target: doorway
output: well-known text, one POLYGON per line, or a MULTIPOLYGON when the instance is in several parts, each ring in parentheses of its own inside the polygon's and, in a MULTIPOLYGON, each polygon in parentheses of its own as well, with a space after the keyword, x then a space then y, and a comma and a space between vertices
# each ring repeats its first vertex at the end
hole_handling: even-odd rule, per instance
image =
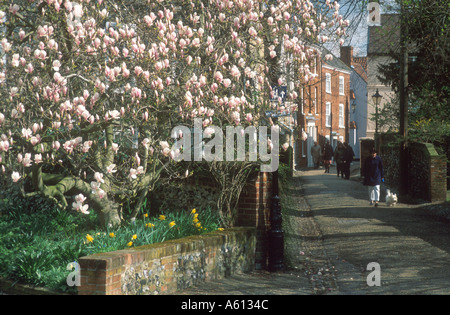
POLYGON ((314 121, 312 122, 308 122, 307 127, 307 132, 308 136, 307 143, 307 150, 308 162, 307 166, 310 167, 314 167, 314 164, 312 156, 310 152, 311 152, 311 148, 314 144, 315 141, 317 141, 317 128, 314 121))

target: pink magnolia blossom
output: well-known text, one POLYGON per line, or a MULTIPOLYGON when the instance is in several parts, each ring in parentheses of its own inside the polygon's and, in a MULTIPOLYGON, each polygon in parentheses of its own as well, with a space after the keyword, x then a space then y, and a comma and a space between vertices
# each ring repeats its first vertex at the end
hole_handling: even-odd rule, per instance
POLYGON ((112 146, 112 150, 113 150, 115 154, 117 154, 119 147, 119 145, 115 143, 113 143, 112 146))
POLYGON ((94 177, 96 181, 100 183, 104 183, 103 174, 98 172, 95 172, 94 177))
POLYGON ((21 176, 18 172, 14 171, 14 173, 13 171, 11 177, 13 181, 13 182, 17 182, 21 177, 21 176))
POLYGON ((22 128, 22 135, 25 139, 29 139, 30 138, 32 134, 32 131, 29 127, 28 129, 22 128))
POLYGON ((52 143, 52 147, 54 150, 58 150, 60 147, 60 142, 58 141, 53 141, 52 143))
POLYGON ((240 123, 240 116, 239 112, 235 111, 234 110, 231 114, 231 117, 234 123, 237 125, 240 123))
POLYGON ((21 162, 24 167, 30 167, 32 162, 31 157, 31 153, 26 153, 21 162))
POLYGON ((116 168, 115 170, 116 164, 112 164, 108 166, 107 169, 107 173, 111 174, 117 172, 116 168))
POLYGON ((137 177, 137 170, 133 168, 130 168, 129 178, 130 177, 132 179, 136 179, 137 177))
POLYGON ((30 143, 34 146, 40 142, 40 137, 41 136, 38 135, 30 137, 30 143))
POLYGON ((241 74, 239 70, 236 66, 237 65, 233 65, 230 71, 231 75, 235 78, 238 79, 240 78, 241 74))
POLYGON ((150 140, 148 138, 144 138, 142 142, 142 143, 147 150, 149 148, 150 140))
POLYGON ((81 151, 84 153, 87 153, 91 147, 92 145, 92 141, 85 141, 83 144, 82 149, 81 147, 81 151))
POLYGON ((109 116, 113 119, 119 119, 120 117, 120 112, 116 110, 111 110, 113 111, 108 111, 109 116))
POLYGON ((42 162, 43 161, 42 158, 42 154, 35 154, 34 159, 35 163, 38 164, 42 162))
POLYGON ((20 6, 16 4, 11 4, 9 10, 9 12, 13 14, 13 15, 17 14, 18 10, 19 12, 20 6))
POLYGON ((6 140, 1 140, 0 143, 0 151, 2 151, 7 152, 9 149, 9 142, 6 140))
POLYGON ((231 85, 231 80, 227 78, 228 79, 224 79, 223 82, 224 87, 227 88, 231 85))
POLYGON ((220 83, 222 82, 223 78, 223 76, 221 72, 217 71, 214 76, 215 80, 219 82, 220 83))
POLYGON ((82 202, 77 201, 72 203, 72 206, 75 211, 78 211, 84 214, 89 214, 90 212, 86 210, 89 208, 88 204, 83 205, 82 202))

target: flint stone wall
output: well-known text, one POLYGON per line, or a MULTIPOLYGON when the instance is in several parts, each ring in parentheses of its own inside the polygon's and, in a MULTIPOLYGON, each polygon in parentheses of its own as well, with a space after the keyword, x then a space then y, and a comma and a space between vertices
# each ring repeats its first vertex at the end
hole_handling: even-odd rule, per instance
POLYGON ((256 232, 254 227, 239 227, 221 231, 148 245, 125 250, 98 254, 79 258, 81 281, 81 285, 78 289, 78 294, 87 295, 147 295, 170 294, 194 285, 199 285, 203 282, 218 279, 235 274, 248 272, 254 269, 255 263, 256 232))

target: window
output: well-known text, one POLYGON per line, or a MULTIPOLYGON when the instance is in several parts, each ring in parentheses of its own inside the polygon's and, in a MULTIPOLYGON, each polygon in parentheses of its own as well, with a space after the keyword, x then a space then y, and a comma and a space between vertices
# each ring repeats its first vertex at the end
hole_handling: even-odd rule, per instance
POLYGON ((331 95, 331 75, 330 73, 326 73, 326 93, 330 93, 331 95))
POLYGON ((339 127, 341 128, 345 128, 344 123, 344 106, 343 104, 339 104, 339 127))
POLYGON ((345 77, 340 76, 339 79, 339 94, 341 95, 345 95, 345 88, 344 81, 345 83, 344 78, 345 77))
POLYGON ((331 127, 331 104, 332 103, 328 102, 326 104, 326 127, 331 127))

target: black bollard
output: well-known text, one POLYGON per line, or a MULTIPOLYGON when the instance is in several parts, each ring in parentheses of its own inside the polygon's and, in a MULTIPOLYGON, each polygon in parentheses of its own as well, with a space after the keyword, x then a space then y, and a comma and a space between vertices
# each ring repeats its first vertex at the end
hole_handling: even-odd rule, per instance
POLYGON ((269 218, 270 224, 270 228, 268 237, 269 241, 269 271, 273 272, 278 271, 284 270, 284 233, 282 227, 282 219, 280 199, 279 195, 278 186, 278 170, 273 173, 272 181, 273 193, 270 216, 269 218))

